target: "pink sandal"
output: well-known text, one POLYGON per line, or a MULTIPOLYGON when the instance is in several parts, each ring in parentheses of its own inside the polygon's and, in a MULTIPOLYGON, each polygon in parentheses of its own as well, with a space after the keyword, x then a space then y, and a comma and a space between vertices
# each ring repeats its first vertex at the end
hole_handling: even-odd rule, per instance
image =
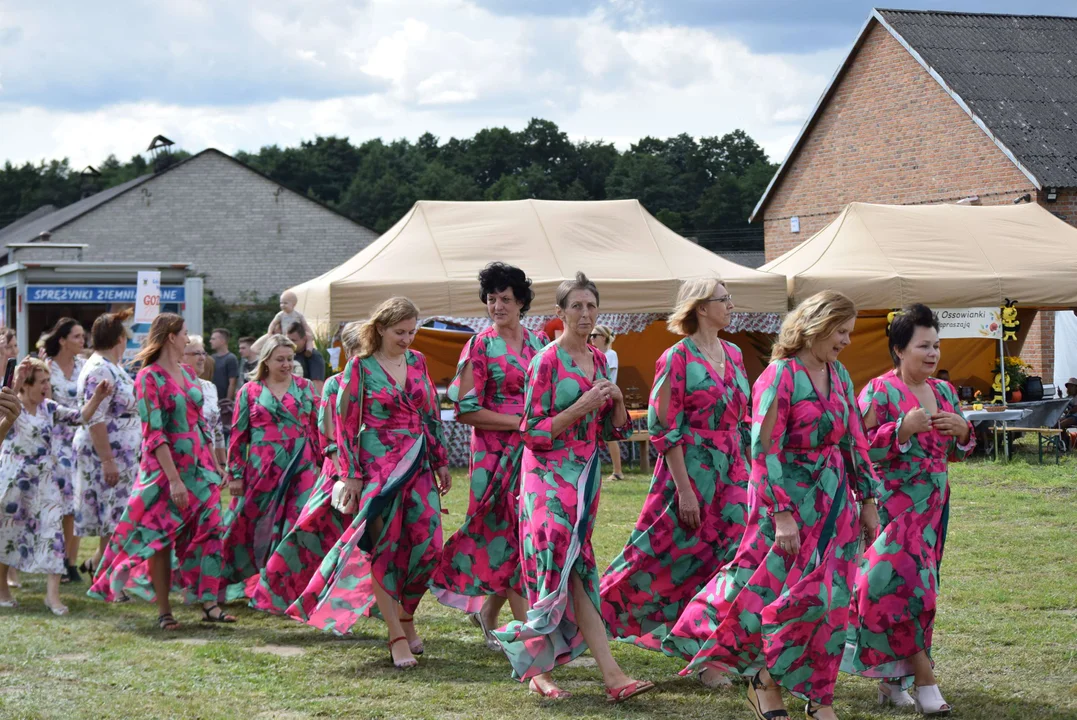
POLYGON ((617 704, 625 701, 635 696, 643 694, 652 690, 656 687, 654 683, 649 681, 634 681, 626 685, 615 689, 606 688, 607 702, 617 704))
POLYGON ((534 678, 529 681, 529 692, 536 694, 545 699, 561 700, 571 698, 572 694, 559 688, 543 691, 534 678))

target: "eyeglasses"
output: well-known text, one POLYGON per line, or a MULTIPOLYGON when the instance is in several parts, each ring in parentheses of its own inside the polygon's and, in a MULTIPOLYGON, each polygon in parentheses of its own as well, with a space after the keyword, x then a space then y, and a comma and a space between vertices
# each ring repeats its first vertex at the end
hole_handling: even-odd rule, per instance
POLYGON ((718 302, 727 304, 731 303, 733 299, 731 295, 729 294, 716 298, 709 298, 704 302, 718 302))

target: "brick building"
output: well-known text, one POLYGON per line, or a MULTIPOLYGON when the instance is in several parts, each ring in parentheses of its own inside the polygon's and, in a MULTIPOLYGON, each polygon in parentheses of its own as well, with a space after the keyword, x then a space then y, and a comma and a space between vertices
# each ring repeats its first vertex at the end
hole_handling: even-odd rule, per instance
MULTIPOLYGON (((190 263, 193 271, 205 277, 205 287, 224 301, 235 302, 257 295, 260 299, 275 297, 281 290, 316 277, 351 257, 377 237, 376 233, 313 199, 289 189, 220 151, 208 149, 158 173, 145 175, 49 213, 33 213, 0 230, 0 254, 6 254, 7 243, 45 242, 87 244, 81 258, 88 262, 117 262, 179 260, 190 263)), ((35 250, 20 250, 19 261, 35 259, 35 250)), ((57 259, 57 251, 41 252, 40 259, 57 259)))
MULTIPOLYGON (((755 209, 751 221, 763 223, 767 260, 781 255, 832 221, 850 201, 911 204, 969 201, 987 205, 1027 200, 1040 203, 1070 224, 1077 226, 1077 18, 976 14, 924 11, 874 10, 755 209)), ((1031 327, 1022 353, 1046 378, 1052 375, 1054 331, 1053 313, 1041 313, 1031 327)))

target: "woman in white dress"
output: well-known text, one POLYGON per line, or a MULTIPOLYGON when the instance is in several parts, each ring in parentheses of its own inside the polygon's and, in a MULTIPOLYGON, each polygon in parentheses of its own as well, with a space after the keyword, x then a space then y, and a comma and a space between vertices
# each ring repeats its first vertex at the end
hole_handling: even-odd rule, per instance
POLYGON ((18 368, 14 385, 22 405, 21 412, 0 446, 0 607, 13 607, 17 605, 7 586, 8 567, 13 567, 22 572, 48 574, 45 604, 56 616, 68 613, 59 596, 60 578, 65 572, 65 551, 63 526, 64 504, 63 495, 56 477, 55 445, 57 428, 64 426, 74 427, 88 420, 111 390, 108 382, 101 383, 81 411, 64 406, 46 397, 49 387, 50 370, 40 359, 27 358, 18 368))
MULTIPOLYGON (((617 353, 611 348, 615 337, 611 328, 603 325, 596 325, 589 336, 590 342, 593 346, 604 353, 606 359, 610 382, 617 384, 619 362, 617 353)), ((610 441, 606 443, 611 457, 613 471, 606 481, 624 480, 620 447, 618 441, 610 441)))
POLYGON ((91 398, 100 384, 106 381, 113 389, 86 425, 76 430, 74 441, 76 460, 75 491, 75 533, 77 537, 99 537, 99 546, 93 557, 80 565, 79 570, 93 575, 115 528, 123 514, 133 485, 138 473, 141 430, 133 379, 123 368, 121 363, 128 336, 125 323, 133 314, 130 309, 120 313, 107 313, 98 317, 92 326, 91 335, 95 352, 86 362, 78 378, 77 389, 78 402, 83 405, 91 398))
MULTIPOLYGON (((82 355, 85 345, 85 331, 78 321, 67 317, 59 320, 43 338, 43 348, 51 386, 51 398, 62 406, 73 409, 78 407, 77 385, 85 359, 82 355)), ((71 425, 59 425, 53 435, 56 461, 55 478, 60 487, 62 495, 64 544, 67 552, 64 582, 81 582, 81 577, 76 567, 79 547, 79 539, 75 532, 75 495, 74 491, 76 460, 74 445, 75 426, 71 425)))

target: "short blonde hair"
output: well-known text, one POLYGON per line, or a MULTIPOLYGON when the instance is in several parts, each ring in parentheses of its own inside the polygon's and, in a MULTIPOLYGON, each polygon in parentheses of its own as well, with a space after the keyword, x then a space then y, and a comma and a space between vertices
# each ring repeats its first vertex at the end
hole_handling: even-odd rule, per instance
POLYGON ((340 337, 343 350, 347 357, 352 357, 359 353, 362 345, 362 333, 363 323, 358 321, 354 321, 347 324, 342 328, 340 337))
POLYGON ((717 287, 724 284, 720 277, 690 279, 684 282, 681 286, 678 293, 677 304, 667 321, 667 328, 671 333, 688 336, 696 333, 700 327, 696 312, 700 306, 711 299, 717 287))
POLYGON ((592 332, 600 334, 606 339, 608 347, 611 347, 616 336, 610 327, 603 325, 595 325, 592 332))
POLYGON ((286 290, 281 293, 280 298, 281 301, 289 301, 294 305, 298 305, 298 299, 297 294, 290 290, 286 290))
POLYGON ((251 380, 260 382, 268 376, 269 372, 268 362, 275 350, 281 347, 286 347, 295 352, 296 348, 294 343, 284 335, 278 334, 274 334, 265 338, 260 348, 258 361, 255 369, 250 373, 249 377, 251 380))
POLYGON ((802 350, 810 346, 815 339, 828 337, 845 322, 856 318, 857 312, 855 305, 845 294, 831 290, 825 290, 804 300, 790 313, 784 319, 777 339, 772 348, 771 361, 793 357, 802 350))
POLYGON ((51 372, 47 364, 42 360, 38 358, 30 358, 29 363, 31 370, 29 375, 24 382, 23 387, 35 386, 38 372, 44 373, 46 379, 51 377, 51 372))

